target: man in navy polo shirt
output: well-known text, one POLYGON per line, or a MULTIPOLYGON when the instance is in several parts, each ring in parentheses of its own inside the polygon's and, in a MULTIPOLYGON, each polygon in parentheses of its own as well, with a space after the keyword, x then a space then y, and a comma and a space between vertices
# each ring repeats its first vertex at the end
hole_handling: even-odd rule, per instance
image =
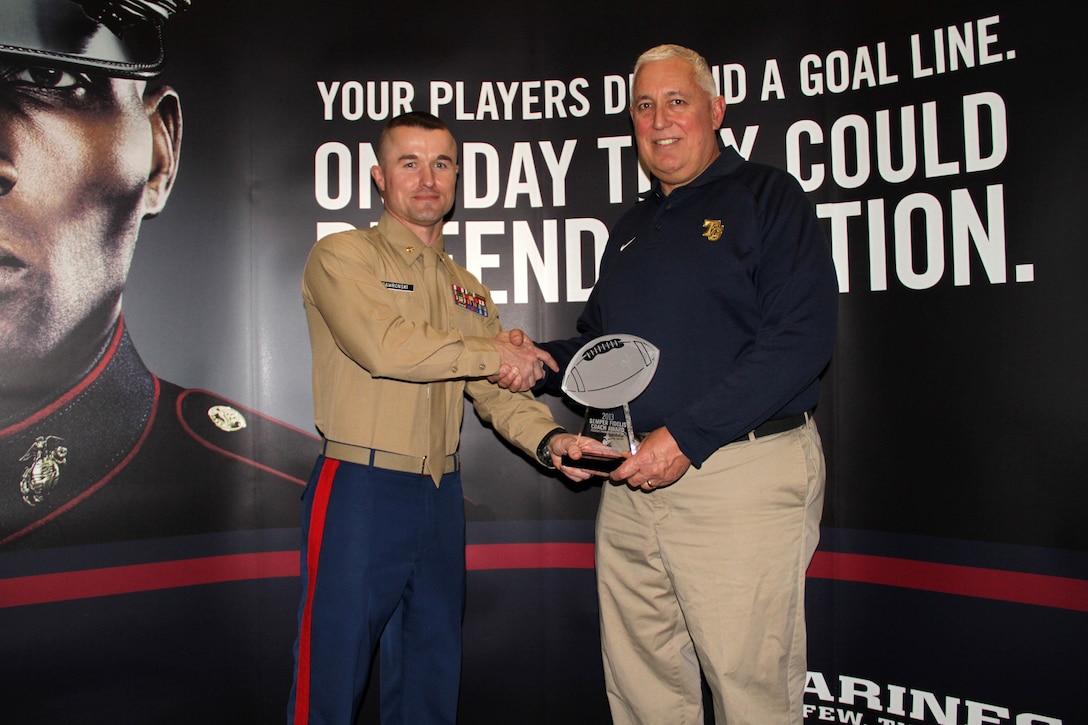
MULTIPOLYGON (((820 377, 831 356, 836 330, 837 286, 829 245, 811 207, 794 178, 779 170, 746 161, 717 138, 726 107, 703 57, 680 46, 660 46, 644 53, 636 63, 630 111, 641 161, 655 178, 650 193, 615 224, 601 263, 599 279, 578 322, 579 338, 542 344, 563 367, 585 342, 610 332, 638 335, 661 349, 659 367, 648 389, 630 404, 634 427, 646 435, 635 454, 611 474, 613 483, 604 485, 596 528, 598 584, 606 681, 615 723, 702 723, 701 674, 713 693, 716 722, 756 725, 801 724, 806 667, 804 604, 805 571, 818 542, 825 479, 823 447, 811 413, 817 403, 820 377)), ((545 381, 554 389, 558 374, 545 381)))

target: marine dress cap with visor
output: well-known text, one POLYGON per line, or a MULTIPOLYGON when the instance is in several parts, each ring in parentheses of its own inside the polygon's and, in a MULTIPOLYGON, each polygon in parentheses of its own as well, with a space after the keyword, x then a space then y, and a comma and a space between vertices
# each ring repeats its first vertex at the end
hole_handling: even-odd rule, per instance
POLYGON ((164 60, 162 27, 170 16, 188 7, 192 0, 4 0, 4 21, 0 25, 0 58, 28 65, 65 67, 125 78, 152 78, 162 71, 164 60))

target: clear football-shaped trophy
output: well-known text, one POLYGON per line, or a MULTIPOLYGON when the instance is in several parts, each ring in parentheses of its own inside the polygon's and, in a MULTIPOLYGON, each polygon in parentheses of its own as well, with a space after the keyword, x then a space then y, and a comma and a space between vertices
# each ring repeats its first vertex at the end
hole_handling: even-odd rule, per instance
POLYGON ((657 347, 640 337, 624 334, 599 336, 586 344, 576 353, 565 371, 561 388, 568 397, 586 407, 584 422, 580 434, 598 441, 614 451, 615 455, 583 453, 578 461, 564 457, 564 464, 574 467, 605 472, 613 470, 622 464, 625 452, 636 453, 638 443, 628 404, 645 390, 656 372, 660 354, 657 347))

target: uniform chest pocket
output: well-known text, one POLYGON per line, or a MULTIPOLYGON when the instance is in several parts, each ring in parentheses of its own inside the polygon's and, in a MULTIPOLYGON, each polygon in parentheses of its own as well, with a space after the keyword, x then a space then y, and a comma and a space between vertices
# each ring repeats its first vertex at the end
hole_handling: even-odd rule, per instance
POLYGON ((451 310, 456 311, 464 311, 485 320, 493 313, 492 306, 488 299, 483 295, 453 283, 450 288, 451 300, 451 310))

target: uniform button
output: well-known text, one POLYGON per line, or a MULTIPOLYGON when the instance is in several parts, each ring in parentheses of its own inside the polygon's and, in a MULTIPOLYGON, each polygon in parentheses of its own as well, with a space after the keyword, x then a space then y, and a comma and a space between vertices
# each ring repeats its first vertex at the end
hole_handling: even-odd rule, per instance
POLYGON ((458 371, 458 367, 455 365, 451 367, 451 371, 455 373, 458 371))
POLYGON ((485 370, 486 368, 486 364, 482 363, 479 364, 479 369, 481 370, 485 370))

